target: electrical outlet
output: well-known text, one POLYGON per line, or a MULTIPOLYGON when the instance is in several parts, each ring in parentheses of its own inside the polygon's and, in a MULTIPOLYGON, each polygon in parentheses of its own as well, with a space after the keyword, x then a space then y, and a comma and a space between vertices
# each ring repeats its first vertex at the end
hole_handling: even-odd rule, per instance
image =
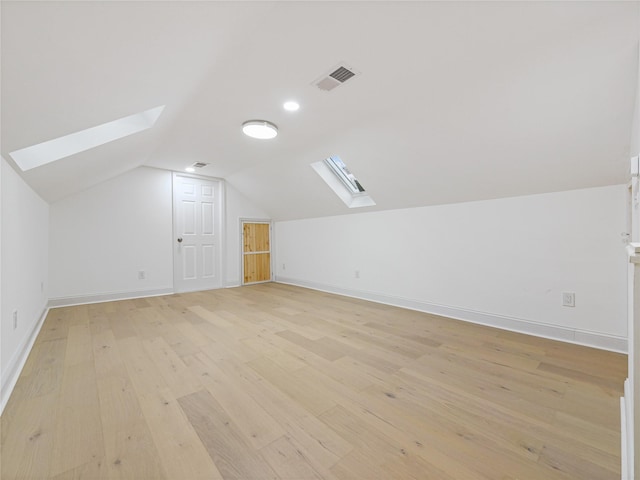
POLYGON ((359 270, 355 270, 354 274, 355 278, 360 278, 360 272, 359 270))
POLYGON ((14 310, 12 314, 13 320, 13 329, 17 329, 18 321, 18 310, 14 310))
POLYGON ((286 265, 284 262, 282 265, 282 270, 286 270, 286 265))
POLYGON ((146 278, 146 272, 144 271, 138 271, 138 279, 141 280, 145 280, 146 278))
POLYGON ((563 292, 562 295, 562 306, 571 307, 575 307, 575 293, 571 292, 563 292))

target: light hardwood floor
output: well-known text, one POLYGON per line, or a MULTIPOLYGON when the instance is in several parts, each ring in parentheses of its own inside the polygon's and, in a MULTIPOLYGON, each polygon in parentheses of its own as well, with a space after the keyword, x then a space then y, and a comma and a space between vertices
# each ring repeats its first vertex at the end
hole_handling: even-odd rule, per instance
POLYGON ((1 479, 236 479, 241 480, 286 479, 433 479, 440 480, 507 479, 531 480, 576 479, 620 479, 619 401, 626 372, 626 356, 517 334, 378 304, 277 284, 263 284, 250 287, 51 309, 1 420, 1 479))

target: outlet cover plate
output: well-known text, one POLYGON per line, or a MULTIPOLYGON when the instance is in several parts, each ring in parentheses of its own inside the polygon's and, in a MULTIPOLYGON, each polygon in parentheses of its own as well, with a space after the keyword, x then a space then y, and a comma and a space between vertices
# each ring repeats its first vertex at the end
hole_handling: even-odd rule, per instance
POLYGON ((563 292, 562 295, 562 306, 571 307, 575 307, 575 293, 571 292, 563 292))

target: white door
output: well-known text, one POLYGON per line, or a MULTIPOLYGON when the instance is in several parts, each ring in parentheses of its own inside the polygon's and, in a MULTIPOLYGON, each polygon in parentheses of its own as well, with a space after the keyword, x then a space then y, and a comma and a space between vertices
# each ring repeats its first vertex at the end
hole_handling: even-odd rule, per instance
POLYGON ((174 173, 173 180, 174 206, 174 289, 178 292, 194 291, 220 288, 222 284, 221 277, 221 197, 221 182, 214 179, 200 178, 174 173))

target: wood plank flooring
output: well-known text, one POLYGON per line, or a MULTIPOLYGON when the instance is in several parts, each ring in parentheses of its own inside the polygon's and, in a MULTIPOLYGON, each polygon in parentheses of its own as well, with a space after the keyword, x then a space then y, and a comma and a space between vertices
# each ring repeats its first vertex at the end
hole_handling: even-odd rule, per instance
POLYGON ((484 327, 426 314, 280 284, 261 284, 247 287, 51 309, 1 419, 1 479, 263 480, 272 479, 306 480, 401 479, 469 480, 482 479, 519 480, 620 479, 619 401, 626 372, 626 356, 484 327))

